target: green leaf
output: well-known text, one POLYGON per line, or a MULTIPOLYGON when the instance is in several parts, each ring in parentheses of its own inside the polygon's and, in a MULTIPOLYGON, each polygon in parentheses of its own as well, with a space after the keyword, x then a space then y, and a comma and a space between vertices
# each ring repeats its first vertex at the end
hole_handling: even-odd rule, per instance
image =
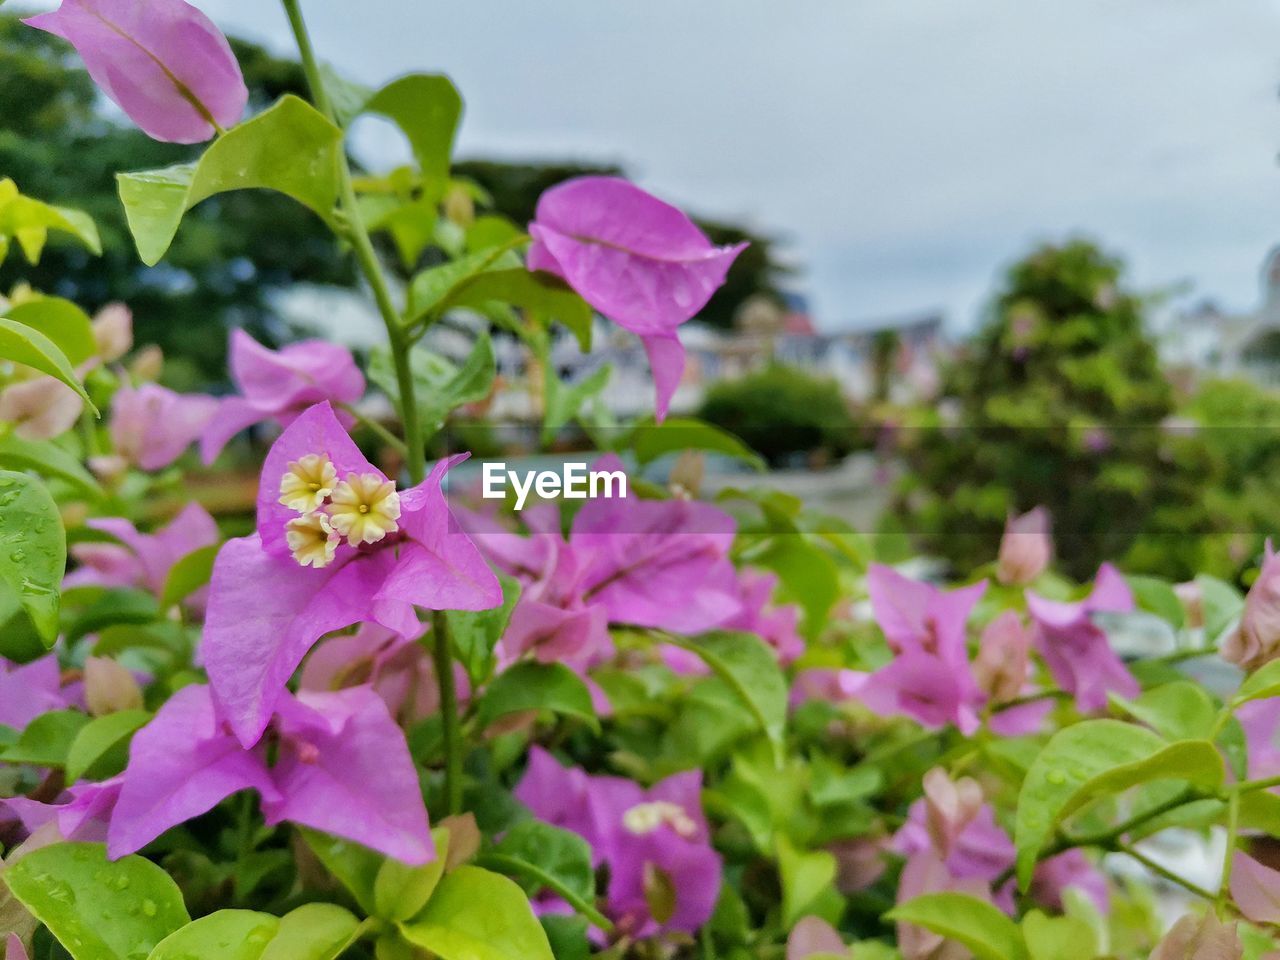
POLYGON ((95 633, 112 626, 124 624, 143 625, 150 624, 158 618, 160 612, 157 602, 151 594, 136 590, 113 589, 104 593, 81 611, 66 630, 67 643, 73 642, 91 633, 95 633))
POLYGON ((390 118, 406 134, 428 188, 441 188, 448 176, 454 139, 462 110, 462 100, 457 90, 447 77, 440 75, 412 74, 392 81, 375 93, 364 105, 362 112, 378 114, 390 118))
POLYGON ((1169 582, 1155 577, 1132 575, 1128 575, 1124 578, 1133 592, 1138 607, 1160 617, 1169 623, 1176 629, 1183 627, 1185 617, 1183 604, 1178 598, 1169 582))
POLYGON ((811 851, 797 851, 785 838, 779 837, 777 843, 778 866, 782 889, 782 909, 784 926, 790 927, 804 915, 815 914, 834 922, 842 904, 834 888, 834 883, 837 873, 837 865, 834 855, 825 850, 811 851), (836 917, 830 916, 827 911, 833 896, 837 902, 836 917))
MULTIPOLYGON (((430 436, 441 428, 451 411, 460 406, 485 399, 491 392, 496 374, 496 363, 490 338, 487 332, 481 332, 462 366, 458 367, 445 358, 419 347, 410 349, 410 365, 420 424, 425 435, 430 436)), ((398 382, 389 349, 381 348, 373 352, 367 375, 400 407, 398 382)))
POLYGON ((436 829, 431 832, 436 848, 436 859, 419 866, 411 866, 388 857, 377 873, 374 883, 375 916, 394 921, 408 920, 426 904, 443 874, 447 858, 450 838, 447 829, 436 829))
POLYGON ((518 712, 547 710, 581 719, 593 728, 599 728, 588 686, 574 671, 560 663, 547 664, 529 661, 516 664, 497 676, 485 691, 477 707, 477 720, 483 728, 504 716, 518 712))
POLYGON ((79 365, 95 355, 97 348, 90 319, 87 314, 71 301, 56 297, 41 296, 10 307, 2 313, 5 317, 39 331, 58 347, 72 365, 79 365))
POLYGON ((588 921, 580 915, 563 915, 543 914, 540 919, 556 960, 589 960, 591 947, 588 937, 588 921))
POLYGON ((1098 948, 1097 939, 1088 922, 1081 918, 1069 916, 1050 917, 1035 909, 1023 917, 1022 930, 1031 960, 1088 960, 1096 956, 1098 948))
POLYGON ((898 906, 887 914, 888 919, 915 924, 962 945, 972 952, 976 960, 1026 960, 1028 953, 1021 933, 1014 921, 992 904, 969 895, 958 893, 932 893, 918 897, 898 906))
POLYGON ((465 864, 444 877, 421 914, 398 928, 407 940, 436 954, 443 960, 554 960, 546 935, 521 888, 507 877, 465 864))
POLYGON ((566 384, 560 378, 553 365, 544 360, 544 420, 541 435, 542 443, 547 444, 552 442, 560 429, 576 417, 584 404, 604 389, 612 373, 612 367, 607 364, 601 366, 574 384, 566 384))
POLYGON ((342 954, 355 938, 359 925, 357 918, 348 911, 336 905, 327 903, 309 903, 295 909, 280 919, 276 935, 262 954, 260 960, 333 960, 342 954))
POLYGON ((26 726, 16 743, 6 748, 0 757, 4 763, 20 763, 62 768, 67 758, 72 744, 82 728, 88 724, 90 718, 86 714, 72 710, 49 711, 36 717, 26 726))
POLYGON ((375 885, 377 877, 385 858, 371 850, 358 844, 307 828, 300 828, 301 835, 310 848, 334 877, 352 894, 363 911, 373 916, 376 908, 375 885))
POLYGON ((16 238, 29 262, 37 265, 50 229, 66 233, 76 238, 95 255, 100 255, 102 250, 98 232, 92 219, 81 211, 55 206, 21 195, 11 178, 0 179, 0 263, 10 238, 16 238))
POLYGON ((777 574, 781 582, 780 599, 784 602, 794 601, 800 605, 803 614, 802 632, 811 639, 824 628, 829 611, 839 596, 840 590, 836 565, 830 554, 799 533, 783 533, 772 538, 765 549, 754 558, 754 563, 777 574))
POLYGON ((591 905, 595 899, 595 874, 592 866, 590 845, 580 835, 537 820, 526 820, 514 825, 494 848, 501 857, 524 864, 528 868, 522 872, 527 878, 537 881, 537 887, 551 885, 556 892, 567 891, 581 901, 591 905))
POLYGON ((51 646, 57 638, 59 630, 60 588, 66 565, 66 540, 59 511, 48 491, 39 481, 25 474, 0 470, 0 579, 15 592, 22 607, 46 645, 51 646))
POLYGON ((81 397, 94 413, 98 412, 79 380, 68 358, 46 335, 26 324, 6 318, 0 318, 0 358, 23 364, 53 377, 68 386, 81 397))
POLYGON ((103 844, 61 843, 34 850, 4 869, 3 878, 15 897, 43 923, 75 960, 137 960, 170 934, 190 922, 179 888, 164 870, 140 856, 130 855, 110 863, 103 844))
POLYGON ((156 264, 168 249, 185 212, 203 200, 226 191, 251 188, 271 189, 289 196, 329 221, 339 190, 339 164, 342 132, 309 104, 295 96, 287 94, 269 109, 237 126, 213 142, 197 162, 148 171, 117 175, 121 200, 142 261, 149 266, 156 264))
POLYGON ((259 960, 280 926, 280 920, 272 915, 251 910, 223 909, 200 918, 171 933, 151 951, 147 960, 259 960))
MULTIPOLYGON (((520 260, 511 249, 499 248, 464 255, 424 270, 415 275, 410 284, 405 324, 411 326, 424 319, 430 314, 439 314, 451 306, 464 304, 453 302, 454 291, 464 290, 463 284, 488 271, 506 271, 520 267, 520 260)), ((472 297, 465 305, 473 307, 493 299, 472 297)))
POLYGON ((127 760, 127 747, 133 733, 146 724, 152 717, 146 710, 124 710, 96 718, 80 728, 67 753, 65 775, 68 783, 74 783, 87 775, 92 779, 104 779, 122 771, 127 760))
POLYGON ((1112 704, 1130 716, 1149 726, 1169 740, 1206 738, 1211 732, 1215 722, 1217 710, 1207 692, 1199 685, 1190 681, 1176 681, 1148 690, 1132 702, 1112 693, 1110 699, 1112 704))
POLYGON ((584 353, 591 349, 593 310, 577 293, 555 277, 518 268, 490 271, 477 274, 459 283, 451 290, 446 299, 447 306, 481 308, 495 301, 522 309, 545 325, 556 319, 573 333, 584 353))
POLYGON ((1280 696, 1280 660, 1275 660, 1266 664, 1246 678, 1232 700, 1233 705, 1237 707, 1253 700, 1280 696))
POLYGON ((54 443, 41 440, 28 440, 13 434, 0 438, 0 465, 19 470, 31 470, 47 478, 56 478, 75 486, 84 494, 96 499, 102 495, 101 488, 93 476, 80 464, 79 460, 54 443))
POLYGON ((1231 627, 1235 624, 1243 611, 1244 597, 1235 586, 1217 578, 1201 574, 1194 579, 1200 591, 1204 622, 1204 636, 1207 643, 1214 644, 1231 627))
POLYGON ((182 557, 170 568, 161 595, 160 610, 168 610, 196 591, 209 583, 215 558, 220 546, 215 544, 196 549, 182 557))
POLYGON ((1169 744, 1158 735, 1142 727, 1113 720, 1085 721, 1055 733, 1034 761, 1023 782, 1016 811, 1015 840, 1019 885, 1026 890, 1040 852, 1061 820, 1093 800, 1152 780, 1180 780, 1212 791, 1221 783, 1224 772, 1221 756, 1209 741, 1195 740, 1169 744))
POLYGON ((787 683, 773 651, 763 640, 751 634, 730 632, 711 632, 688 641, 680 640, 677 644, 700 657, 711 670, 726 682, 752 714, 772 745, 776 761, 781 762, 787 711, 787 683))
POLYGON ((474 688, 482 685, 492 676, 496 663, 493 651, 506 629, 521 592, 519 580, 499 572, 503 593, 503 602, 501 606, 481 611, 445 611, 454 651, 466 670, 474 688))
POLYGON ((640 464, 646 464, 666 454, 687 450, 699 450, 718 454, 748 463, 756 470, 765 470, 764 460, 735 436, 717 426, 692 418, 671 418, 658 425, 650 423, 637 426, 632 439, 632 448, 640 464))

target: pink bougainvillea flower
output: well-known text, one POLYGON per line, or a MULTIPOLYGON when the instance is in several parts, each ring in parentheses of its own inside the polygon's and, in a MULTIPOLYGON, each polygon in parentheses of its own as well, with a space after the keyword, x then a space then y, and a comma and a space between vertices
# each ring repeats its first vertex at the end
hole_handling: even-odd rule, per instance
POLYGON ((925 796, 913 803, 909 809, 907 821, 894 837, 894 848, 909 858, 928 851, 937 856, 951 876, 959 880, 977 879, 988 885, 1013 864, 1015 852, 1013 844, 1007 833, 996 823, 993 809, 984 800, 981 789, 975 781, 966 777, 954 782, 941 768, 933 768, 924 778, 925 796))
POLYGON ((787 938, 785 960, 806 960, 811 956, 821 960, 826 958, 848 956, 850 952, 837 931, 826 921, 816 916, 807 916, 800 919, 792 928, 787 938))
POLYGON ((1280 730, 1280 696, 1253 701, 1243 705, 1237 710, 1236 715, 1245 733, 1248 753, 1248 778, 1253 779, 1269 778, 1280 774, 1280 746, 1277 742, 1277 734, 1280 730))
POLYGON ((272 726, 276 746, 274 762, 268 767, 266 743, 245 750, 218 715, 208 686, 192 685, 179 690, 132 740, 129 760, 107 832, 108 851, 113 858, 137 851, 169 828, 208 811, 231 794, 250 788, 259 792, 267 825, 288 821, 346 838, 409 864, 423 864, 435 856, 416 770, 401 731, 378 696, 366 686, 329 693, 306 692, 280 698, 272 726))
POLYGON ((1099 568, 1092 593, 1081 602, 1067 603, 1048 600, 1030 591, 1026 593, 1027 606, 1035 627, 1036 643, 1055 681, 1065 690, 1075 695, 1078 708, 1085 712, 1100 710, 1107 706, 1107 693, 1114 692, 1126 697, 1137 696, 1139 684, 1109 644, 1106 634, 1092 619, 1093 614, 1100 612, 1131 612, 1134 608, 1133 594, 1120 573, 1108 563, 1099 568))
POLYGON ((63 0, 58 10, 27 18, 24 23, 66 39, 77 49, 94 81, 145 133, 157 140, 181 143, 197 143, 213 137, 218 129, 233 126, 243 114, 248 95, 239 66, 225 38, 204 14, 183 0, 63 0))
POLYGON ((257 531, 251 536, 227 541, 215 561, 201 652, 219 708, 245 747, 258 741, 289 678, 321 635, 358 623, 375 622, 401 635, 410 635, 419 624, 414 606, 430 609, 481 610, 502 604, 501 585, 467 535, 458 530, 440 489, 444 474, 460 457, 439 461, 423 483, 403 493, 361 454, 325 401, 293 420, 271 447, 263 466, 257 504, 257 531))
POLYGON ((689 771, 671 776, 646 791, 634 782, 618 777, 589 775, 580 770, 563 768, 550 754, 536 746, 531 749, 528 768, 515 794, 538 818, 582 835, 590 844, 596 864, 607 864, 610 874, 605 910, 621 931, 635 937, 648 937, 665 930, 695 932, 710 918, 719 895, 722 871, 720 858, 710 846, 708 830, 701 803, 701 771, 689 771), (654 918, 652 903, 664 896, 672 898, 667 918, 654 918))
POLYGON ((45 803, 24 797, 11 798, 0 802, 16 815, 27 833, 33 834, 48 824, 53 824, 58 839, 74 842, 104 842, 107 838, 108 822, 119 796, 123 780, 119 776, 100 782, 81 782, 70 787, 53 803, 45 803))
MULTIPOLYGON (((355 634, 335 636, 322 641, 307 658, 300 677, 300 685, 303 690, 332 691, 367 683, 383 699, 394 718, 403 723, 418 722, 439 711, 439 694, 433 660, 426 647, 416 640, 427 628, 421 627, 405 637, 376 623, 366 623, 355 634)), ((455 686, 459 701, 465 704, 470 698, 469 679, 461 665, 455 664, 455 686)))
MULTIPOLYGON (((1190 913, 1181 917, 1157 945, 1147 960, 1242 960, 1245 953, 1235 922, 1222 922, 1214 909, 1208 909, 1201 915, 1190 913)), ((1273 951, 1261 955, 1260 960, 1277 960, 1277 954, 1273 951)))
POLYGON ((1102 913, 1109 912, 1110 898, 1106 877, 1088 859, 1082 850, 1075 848, 1039 862, 1036 866, 1029 889, 1030 896, 1039 903, 1054 910, 1062 910, 1064 906, 1064 893, 1072 887, 1087 896, 1102 913))
POLYGON ((110 588, 138 586, 158 595, 162 592, 170 571, 175 563, 197 549, 217 544, 221 540, 216 522, 200 504, 190 503, 165 526, 150 534, 142 533, 128 520, 121 518, 90 519, 86 526, 116 538, 119 543, 86 542, 72 545, 69 552, 81 565, 64 579, 65 588, 96 585, 110 588))
POLYGON ((0 419, 14 423, 14 433, 23 439, 42 440, 59 436, 75 426, 83 410, 83 401, 73 390, 53 377, 41 376, 11 384, 0 391, 0 419))
POLYGON ((1280 656, 1280 556, 1275 553, 1269 538, 1265 545, 1264 563, 1246 597, 1244 609, 1238 627, 1222 646, 1222 656, 1246 671, 1252 671, 1280 656))
POLYGON ((982 632, 978 654, 973 662, 973 673, 979 688, 996 704, 1013 700, 1023 693, 1030 667, 1031 633, 1016 612, 1007 609, 989 623, 982 632))
POLYGON ((17 934, 12 932, 7 935, 4 958, 7 960, 29 960, 29 956, 21 939, 17 934))
POLYGON ((0 657, 0 725, 20 731, 33 719, 47 711, 64 709, 72 705, 68 697, 62 689, 61 676, 56 654, 51 653, 20 666, 0 657))
POLYGON ((1049 533, 1050 519, 1047 509, 1038 507, 1022 515, 1009 517, 1000 546, 997 564, 997 578, 1001 583, 1023 585, 1033 582, 1049 565, 1052 555, 1052 541, 1049 533))
POLYGON ((217 401, 212 397, 200 394, 180 394, 156 384, 147 383, 138 387, 122 386, 113 397, 110 425, 110 434, 117 454, 144 470, 158 470, 172 463, 199 437, 217 410, 217 401))
POLYGON ((1237 850, 1234 856, 1230 880, 1230 891, 1232 898, 1246 919, 1261 924, 1280 924, 1280 872, 1264 865, 1237 850))
POLYGON ((529 269, 546 271, 562 278, 603 315, 641 338, 652 368, 657 391, 656 418, 663 420, 682 375, 686 355, 677 335, 677 328, 697 314, 723 282, 730 266, 747 244, 715 247, 684 213, 624 180, 615 177, 589 176, 569 180, 546 191, 540 198, 529 231, 534 240, 527 257, 529 269))
POLYGON ((949 664, 967 663, 966 626, 970 614, 987 589, 986 580, 953 591, 944 591, 931 584, 906 577, 886 566, 873 564, 867 573, 867 586, 875 619, 895 653, 916 652, 938 657, 949 664))
POLYGON ((234 435, 254 424, 272 419, 284 428, 312 405, 326 400, 332 403, 355 403, 365 392, 365 381, 350 352, 340 345, 318 340, 307 340, 288 345, 277 351, 264 347, 242 330, 237 329, 231 333, 229 352, 230 373, 239 395, 221 400, 216 417, 210 422, 201 439, 201 454, 205 463, 211 463, 234 435))

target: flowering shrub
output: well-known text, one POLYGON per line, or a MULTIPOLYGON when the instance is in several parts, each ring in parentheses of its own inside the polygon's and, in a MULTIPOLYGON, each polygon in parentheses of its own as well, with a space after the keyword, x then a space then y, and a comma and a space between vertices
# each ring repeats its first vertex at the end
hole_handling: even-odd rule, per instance
MULTIPOLYGON (((285 0, 315 103, 288 96, 248 121, 238 66, 216 27, 183 0, 66 0, 29 23, 70 40, 103 90, 152 137, 211 143, 197 164, 120 175, 120 192, 142 260, 158 262, 191 206, 230 189, 274 189, 311 209, 358 262, 385 322, 388 345, 362 370, 342 347, 312 340, 274 351, 233 333, 230 398, 178 394, 159 385, 155 351, 134 349, 126 307, 91 318, 69 301, 20 288, 3 305, 0 459, 0 720, 5 958, 315 960, 344 957, 534 960, 622 957, 1064 960, 1089 957, 1226 958, 1277 956, 1280 886, 1272 837, 1280 834, 1280 567, 1269 549, 1247 598, 1212 577, 1177 586, 1103 566, 1082 586, 1053 573, 1048 516, 1038 510, 1010 521, 999 551, 957 586, 941 586, 875 561, 875 543, 769 490, 727 490, 711 503, 692 498, 693 483, 655 484, 645 469, 663 454, 698 448, 751 458, 731 436, 696 422, 664 420, 684 362, 678 329, 708 301, 740 247, 715 248, 682 213, 619 179, 590 177, 551 189, 527 230, 460 204, 448 157, 462 103, 447 78, 417 74, 365 91, 318 67, 296 0, 285 0), (424 450, 454 409, 488 395, 494 364, 490 330, 519 340, 543 370, 548 434, 582 412, 593 386, 560 384, 548 354, 557 325, 588 342, 593 310, 642 338, 657 382, 656 425, 614 431, 603 466, 632 475, 628 495, 493 511, 444 490, 464 451, 428 465, 424 450), (196 444, 207 465, 244 429, 264 423, 274 436, 258 474, 255 524, 230 539, 192 495, 196 444), (414 168, 355 178, 343 150, 344 127, 364 112, 391 118, 413 146, 414 168), (1169 835, 1221 837, 1211 881, 1185 875, 1158 856, 1169 835), (370 233, 386 232, 409 262, 433 245, 448 258, 415 274, 403 297, 385 279, 370 233), (418 345, 434 324, 465 311, 475 346, 460 367, 418 345), (399 413, 395 431, 367 417, 366 374, 399 413), (1210 688, 1182 665, 1201 662, 1241 668, 1210 688), (1118 638, 1155 637, 1142 656, 1121 657, 1118 638), (1144 883, 1166 892, 1166 925, 1144 883)), ((84 216, 26 196, 0 182, 0 251, 37 259, 50 230, 97 250, 97 231, 84 216)))

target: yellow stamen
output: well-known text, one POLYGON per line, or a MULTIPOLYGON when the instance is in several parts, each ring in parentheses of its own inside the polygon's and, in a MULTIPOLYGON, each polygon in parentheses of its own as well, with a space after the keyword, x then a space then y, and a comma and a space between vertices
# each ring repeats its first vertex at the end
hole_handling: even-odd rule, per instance
POLYGON ((322 513, 313 513, 289 521, 286 526, 286 542, 292 552, 295 559, 300 565, 321 568, 326 566, 333 561, 339 540, 335 535, 328 517, 322 513))
POLYGON ((400 500, 393 483, 376 474, 350 474, 334 488, 327 510, 333 529, 346 538, 354 546, 364 543, 375 543, 399 529, 396 522, 400 516, 400 500))
POLYGON ((649 834, 663 825, 671 827, 676 834, 686 839, 695 838, 698 832, 698 825, 679 805, 666 801, 654 801, 633 806, 623 814, 623 825, 631 833, 637 835, 649 834))
POLYGON ((288 464, 288 469, 280 481, 280 503, 302 514, 309 514, 319 509, 333 492, 337 476, 334 465, 327 457, 317 454, 309 454, 288 464))

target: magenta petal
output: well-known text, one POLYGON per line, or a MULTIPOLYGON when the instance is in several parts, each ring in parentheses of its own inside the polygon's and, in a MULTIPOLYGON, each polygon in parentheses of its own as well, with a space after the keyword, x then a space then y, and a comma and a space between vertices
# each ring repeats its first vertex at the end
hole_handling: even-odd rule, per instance
POLYGON ((401 729, 393 721, 382 699, 366 685, 332 693, 299 693, 297 700, 281 703, 281 753, 273 772, 281 798, 263 804, 268 824, 286 820, 349 839, 408 864, 418 865, 434 859, 435 854, 418 777, 401 729))
POLYGON ((660 423, 666 418, 672 398, 679 386, 685 366, 685 350, 675 334, 664 336, 645 336, 642 341, 648 357, 655 383, 655 420, 660 423))
POLYGON ((276 352, 264 347, 242 330, 235 330, 231 335, 229 359, 233 378, 244 397, 260 408, 280 414, 290 410, 300 411, 322 400, 354 404, 364 394, 365 380, 349 350, 337 344, 319 340, 306 340, 288 345, 276 352))
POLYGON ((141 568, 142 584, 156 594, 162 590, 171 568, 178 560, 197 549, 216 544, 220 538, 216 522, 200 504, 191 502, 169 524, 152 534, 141 533, 127 520, 120 518, 91 519, 87 525, 92 528, 110 534, 131 549, 136 556, 141 568))
POLYGON ((335 416, 329 402, 321 402, 311 407, 293 421, 274 442, 264 461, 257 500, 257 530, 266 551, 288 557, 289 550, 285 542, 285 527, 289 520, 298 516, 296 512, 279 503, 281 479, 288 470, 288 464, 310 454, 326 455, 333 463, 339 480, 351 473, 371 473, 386 479, 384 475, 365 458, 335 416))
POLYGON ((256 752, 246 751, 218 721, 208 686, 194 685, 180 689, 132 739, 129 762, 108 831, 108 852, 113 859, 136 851, 168 829, 205 812, 230 795, 244 789, 256 789, 265 799, 274 798, 276 792, 262 759, 256 752))
POLYGON ((723 282, 730 265, 746 244, 716 248, 684 213, 626 181, 611 177, 580 177, 555 186, 541 196, 530 232, 537 242, 529 264, 532 269, 546 268, 554 260, 553 272, 561 276, 596 309, 620 325, 640 335, 671 333, 675 327, 694 316, 723 282))
POLYGON ((225 38, 202 12, 182 0, 64 0, 58 10, 26 19, 25 23, 69 40, 81 55, 92 78, 147 134, 158 140, 191 144, 211 138, 216 132, 208 117, 224 128, 233 126, 240 118, 249 97, 239 67, 225 38))
POLYGON ((267 554, 256 536, 227 541, 219 553, 213 570, 201 652, 219 708, 245 747, 256 743, 269 721, 285 685, 309 649, 324 634, 370 617, 373 597, 384 581, 391 556, 388 551, 362 556, 343 565, 317 569, 300 567, 290 558, 267 554))
POLYGON ((401 548, 395 567, 377 594, 378 601, 393 600, 430 609, 481 610, 500 606, 503 600, 501 585, 475 545, 451 517, 441 489, 441 482, 449 467, 465 457, 454 457, 439 461, 422 484, 402 494, 400 526, 409 539, 401 548))
POLYGON ((240 397, 228 397, 220 400, 216 413, 206 426, 200 438, 200 451, 202 460, 206 466, 212 463, 230 440, 237 434, 251 426, 270 418, 274 413, 240 397))
POLYGON ((60 690, 60 673, 56 655, 51 653, 25 665, 17 666, 5 671, 0 659, 0 724, 18 731, 23 730, 31 720, 44 713, 54 710, 65 709, 69 704, 60 690))
POLYGON ((4 953, 5 960, 29 960, 29 956, 21 940, 16 933, 9 933, 6 938, 5 955, 4 953))

